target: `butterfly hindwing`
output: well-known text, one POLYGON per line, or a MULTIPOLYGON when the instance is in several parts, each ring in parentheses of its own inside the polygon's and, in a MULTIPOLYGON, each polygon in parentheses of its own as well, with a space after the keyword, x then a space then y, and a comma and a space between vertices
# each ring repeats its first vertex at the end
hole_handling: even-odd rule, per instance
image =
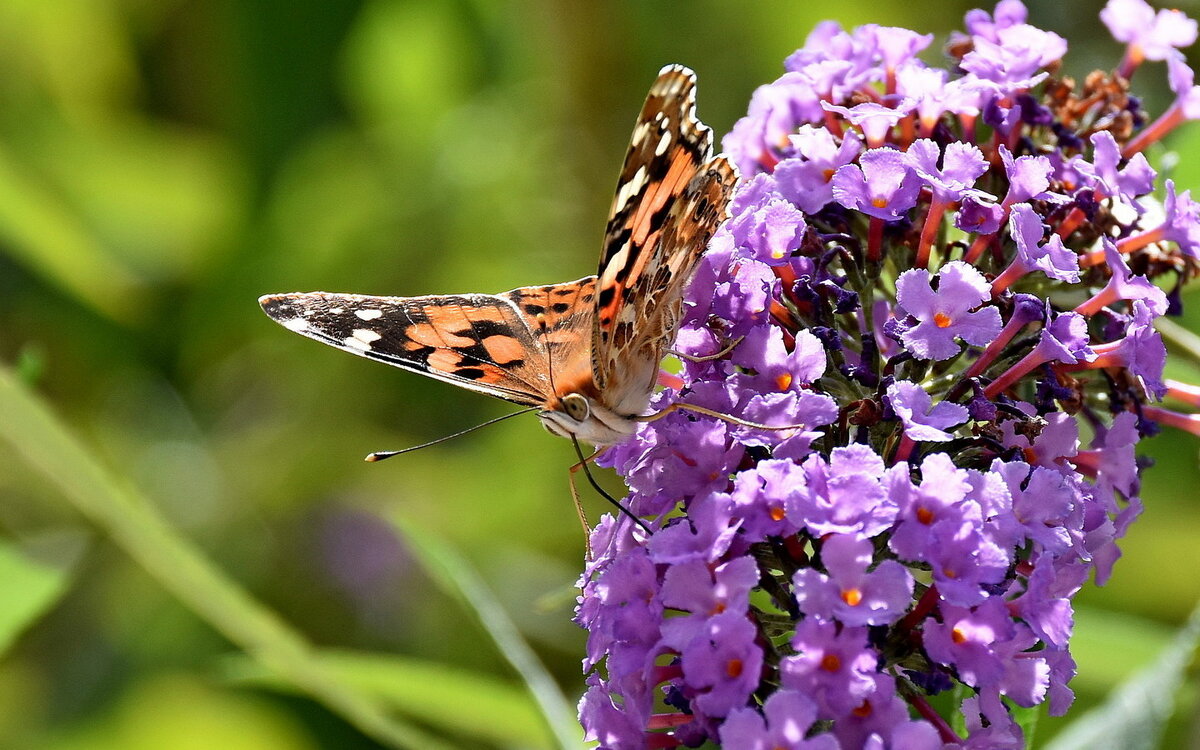
POLYGON ((523 405, 543 406, 551 395, 545 351, 512 301, 506 297, 478 294, 413 297, 409 298, 316 292, 265 296, 259 300, 265 312, 277 322, 295 332, 349 352, 423 374, 523 405))
POLYGON ((718 224, 726 217, 726 205, 737 178, 735 168, 723 157, 712 158, 712 132, 695 117, 695 74, 681 66, 667 66, 652 86, 637 122, 610 213, 597 281, 597 305, 592 344, 592 362, 597 387, 610 393, 609 403, 637 405, 652 389, 663 352, 675 334, 684 289, 718 224))

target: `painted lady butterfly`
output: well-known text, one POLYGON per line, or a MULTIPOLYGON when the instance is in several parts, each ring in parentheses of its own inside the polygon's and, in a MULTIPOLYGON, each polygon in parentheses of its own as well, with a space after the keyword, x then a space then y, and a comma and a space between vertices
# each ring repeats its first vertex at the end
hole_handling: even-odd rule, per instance
POLYGON ((718 224, 726 217, 726 206, 738 176, 726 157, 712 155, 712 132, 695 117, 695 76, 689 69, 676 65, 663 68, 650 90, 635 127, 610 212, 598 275, 560 284, 520 288, 497 295, 470 294, 411 297, 388 297, 318 292, 267 295, 258 300, 266 314, 286 328, 337 348, 537 409, 544 426, 554 434, 606 447, 632 435, 653 394, 661 361, 676 332, 681 312, 683 291, 718 224))

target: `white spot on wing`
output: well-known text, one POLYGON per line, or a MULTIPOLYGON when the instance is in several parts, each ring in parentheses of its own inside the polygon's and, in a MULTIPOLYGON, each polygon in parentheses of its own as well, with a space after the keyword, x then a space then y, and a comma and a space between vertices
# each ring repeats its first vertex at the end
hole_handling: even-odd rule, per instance
POLYGON ((668 131, 663 133, 655 150, 655 156, 661 156, 666 153, 671 144, 672 134, 668 131))
POLYGON ((632 198, 640 193, 644 187, 647 181, 647 177, 645 165, 639 167, 630 180, 621 186, 614 200, 614 214, 624 208, 632 198))
POLYGON ((355 315, 359 318, 365 321, 375 320, 383 316, 383 312, 378 309, 364 308, 362 309, 355 310, 355 315))
POLYGON ((337 307, 331 308, 329 312, 332 314, 337 315, 343 314, 345 312, 344 307, 337 307))
POLYGON ((348 347, 366 351, 370 349, 372 343, 383 337, 378 333, 368 329, 355 329, 350 337, 344 339, 344 344, 348 347))
POLYGON ((298 318, 298 317, 279 321, 284 327, 295 332, 304 332, 308 327, 308 322, 302 318, 298 318))

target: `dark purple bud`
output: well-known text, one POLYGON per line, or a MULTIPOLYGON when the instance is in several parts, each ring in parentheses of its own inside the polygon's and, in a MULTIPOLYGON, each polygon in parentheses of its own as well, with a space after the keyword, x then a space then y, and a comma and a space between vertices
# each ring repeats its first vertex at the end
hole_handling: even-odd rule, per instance
POLYGON ((941 670, 935 670, 927 672, 918 672, 905 670, 903 674, 913 683, 931 694, 937 694, 954 688, 954 682, 948 674, 941 670))
POLYGON ((830 351, 836 351, 841 350, 842 344, 839 332, 836 329, 825 326, 814 326, 808 330, 819 339, 826 348, 830 351))
POLYGON ((833 300, 835 312, 840 314, 856 311, 859 307, 859 298, 857 293, 843 288, 832 279, 827 279, 818 285, 819 291, 829 298, 833 300))
POLYGON ((1049 366, 1044 366, 1041 371, 1041 375, 1038 379, 1035 394, 1036 405, 1040 413, 1047 413, 1055 410, 1055 403, 1069 401, 1075 394, 1071 387, 1060 384, 1057 378, 1049 366))
POLYGON ((1085 145, 1085 141, 1074 131, 1074 129, 1057 122, 1039 124, 1051 124, 1051 130, 1055 135, 1060 149, 1078 151, 1083 149, 1085 145))
POLYGON ((899 318, 891 318, 884 323, 883 327, 883 331, 886 336, 898 343, 902 343, 902 337, 912 326, 899 318))
POLYGON ((968 410, 972 419, 983 422, 994 422, 998 414, 998 410, 995 403, 984 395, 984 388, 974 379, 971 384, 974 395, 967 404, 968 410))
POLYGON ((1167 294, 1168 305, 1166 315, 1176 317, 1183 314, 1182 290, 1182 282, 1180 279, 1176 284, 1167 294))
POLYGON ((1140 434, 1146 437, 1151 437, 1156 435, 1161 431, 1161 427, 1158 423, 1143 416, 1139 416, 1137 428, 1140 434))
POLYGON ((1022 116, 1022 121, 1027 124, 1039 126, 1044 126, 1052 124, 1055 120, 1052 111, 1048 108, 1040 105, 1034 97, 1027 93, 1017 96, 1017 103, 1021 106, 1022 116))
POLYGON ((1025 324, 1036 321, 1044 321, 1045 311, 1045 303, 1037 297, 1030 294, 1021 293, 1013 295, 1013 308, 1008 322, 1018 320, 1025 324))
POLYGON ((1089 187, 1087 188, 1081 188, 1072 195, 1072 199, 1075 206, 1083 212, 1089 221, 1095 218, 1099 204, 1095 196, 1095 191, 1089 187))

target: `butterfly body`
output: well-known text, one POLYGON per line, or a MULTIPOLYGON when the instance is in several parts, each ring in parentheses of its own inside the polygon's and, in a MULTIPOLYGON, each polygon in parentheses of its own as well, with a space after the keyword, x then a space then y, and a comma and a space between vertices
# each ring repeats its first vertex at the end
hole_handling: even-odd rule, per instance
POLYGON ((267 315, 292 331, 354 353, 539 410, 540 421, 550 433, 607 447, 632 435, 652 396, 660 364, 680 321, 684 289, 725 211, 737 172, 724 157, 711 155, 711 133, 694 115, 694 74, 679 66, 669 66, 659 73, 638 119, 610 213, 598 275, 560 284, 519 288, 496 295, 475 294, 392 297, 317 292, 268 295, 259 300, 267 315))

